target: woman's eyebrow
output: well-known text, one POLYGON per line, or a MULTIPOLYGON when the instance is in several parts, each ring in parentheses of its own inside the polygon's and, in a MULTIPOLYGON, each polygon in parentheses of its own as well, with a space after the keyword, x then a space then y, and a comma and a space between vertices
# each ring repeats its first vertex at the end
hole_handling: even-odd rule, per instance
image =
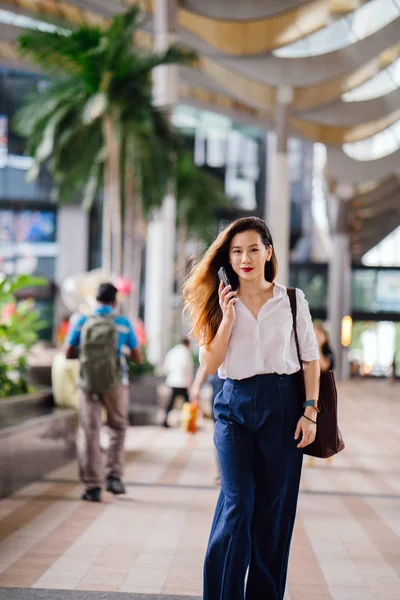
MULTIPOLYGON (((256 247, 258 247, 258 243, 257 243, 250 245, 249 248, 256 247)), ((235 249, 241 249, 241 246, 234 246, 233 245, 232 250, 235 249)))

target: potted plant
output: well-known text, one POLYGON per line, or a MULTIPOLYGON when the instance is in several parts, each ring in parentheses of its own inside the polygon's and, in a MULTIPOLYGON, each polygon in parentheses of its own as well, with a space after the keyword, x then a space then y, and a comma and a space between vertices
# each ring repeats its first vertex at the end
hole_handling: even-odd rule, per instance
POLYGON ((158 388, 162 383, 164 378, 156 375, 154 365, 148 361, 145 345, 141 350, 142 352, 142 359, 141 363, 129 363, 129 373, 130 423, 133 425, 139 425, 156 424, 158 421, 158 388))
POLYGON ((47 284, 45 279, 22 275, 7 278, 4 274, 0 276, 0 398, 24 394, 33 391, 28 382, 27 358, 29 351, 37 341, 39 330, 47 324, 38 320, 38 312, 34 310, 34 302, 30 299, 17 302, 16 293, 23 288, 47 284))
POLYGON ((45 279, 22 275, 10 277, 0 274, 0 422, 3 427, 30 416, 41 414, 49 402, 51 395, 49 389, 35 389, 29 382, 27 361, 29 352, 38 339, 38 331, 47 324, 39 320, 39 314, 34 308, 34 303, 32 299, 17 300, 17 293, 24 288, 41 286, 47 283, 45 279))

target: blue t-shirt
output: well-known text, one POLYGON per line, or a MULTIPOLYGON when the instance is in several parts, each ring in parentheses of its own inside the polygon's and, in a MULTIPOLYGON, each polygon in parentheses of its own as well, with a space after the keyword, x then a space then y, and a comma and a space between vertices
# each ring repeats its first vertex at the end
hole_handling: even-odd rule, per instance
MULTIPOLYGON (((115 315, 115 323, 118 334, 118 352, 122 369, 122 383, 128 383, 128 368, 126 360, 126 349, 132 350, 138 348, 138 342, 130 321, 125 317, 121 315, 115 315)), ((79 346, 80 344, 82 328, 88 318, 86 315, 81 315, 70 329, 67 335, 66 343, 72 346, 79 346)), ((106 305, 101 305, 92 313, 95 315, 110 315, 113 311, 113 307, 106 305)))

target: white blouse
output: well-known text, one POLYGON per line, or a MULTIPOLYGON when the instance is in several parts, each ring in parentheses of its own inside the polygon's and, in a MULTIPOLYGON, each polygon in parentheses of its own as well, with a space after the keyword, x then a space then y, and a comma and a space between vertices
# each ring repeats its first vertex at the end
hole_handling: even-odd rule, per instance
MULTIPOLYGON (((299 370, 300 366, 297 356, 289 298, 285 287, 279 284, 275 284, 272 298, 265 303, 260 310, 256 319, 252 313, 239 298, 235 305, 236 316, 233 326, 224 361, 218 371, 219 376, 224 379, 228 378, 240 380, 259 374, 275 373, 280 374, 292 374, 299 370)), ((297 327, 301 357, 303 361, 319 360, 319 351, 308 304, 302 291, 297 288, 296 292, 297 304, 297 327)))

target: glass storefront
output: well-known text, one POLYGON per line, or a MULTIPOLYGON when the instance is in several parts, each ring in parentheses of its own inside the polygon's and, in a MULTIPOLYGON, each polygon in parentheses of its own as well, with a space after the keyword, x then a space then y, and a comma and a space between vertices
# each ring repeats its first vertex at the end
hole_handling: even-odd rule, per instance
POLYGON ((392 377, 394 374, 400 378, 400 323, 395 323, 391 321, 380 321, 376 322, 366 321, 357 321, 353 323, 353 329, 352 342, 350 346, 348 355, 351 373, 354 376, 392 377))
MULTIPOLYGON (((370 318, 376 321, 384 318, 385 314, 389 316, 394 321, 400 320, 400 268, 366 267, 355 265, 352 269, 352 314, 354 319, 370 318)), ((312 311, 317 318, 326 318, 328 291, 328 265, 315 263, 303 264, 290 264, 290 273, 289 278, 291 286, 301 288, 305 293, 312 311)))
MULTIPOLYGON (((29 274, 42 276, 53 282, 55 275, 55 269, 58 250, 56 238, 57 212, 51 201, 52 180, 48 172, 44 169, 35 182, 28 181, 26 176, 32 164, 32 159, 24 154, 25 148, 24 141, 16 132, 13 125, 13 120, 25 97, 34 92, 40 92, 48 83, 42 75, 9 69, 0 68, 0 270, 10 275, 17 274, 29 274)), ((37 297, 37 308, 41 317, 48 325, 41 333, 42 339, 51 339, 53 322, 54 302, 53 286, 49 286, 49 297, 37 297)))
POLYGON ((328 269, 327 265, 319 264, 311 264, 291 263, 289 273, 289 285, 292 287, 297 287, 304 291, 306 297, 309 303, 312 314, 316 318, 326 318, 328 285, 328 269))
POLYGON ((186 139, 188 149, 192 151, 195 163, 213 174, 223 182, 226 193, 234 199, 235 208, 234 215, 226 215, 229 219, 248 214, 262 214, 263 209, 265 185, 263 179, 265 175, 265 140, 262 131, 257 128, 235 122, 228 117, 220 114, 195 108, 187 105, 178 105, 175 109, 172 119, 174 124, 186 139))
MULTIPOLYGON (((352 340, 348 354, 351 376, 391 377, 395 374, 400 378, 400 269, 392 268, 352 266, 352 315, 353 319, 352 340)), ((302 288, 310 305, 311 314, 315 320, 327 320, 328 280, 328 266, 323 264, 292 264, 290 268, 290 286, 302 288)))

